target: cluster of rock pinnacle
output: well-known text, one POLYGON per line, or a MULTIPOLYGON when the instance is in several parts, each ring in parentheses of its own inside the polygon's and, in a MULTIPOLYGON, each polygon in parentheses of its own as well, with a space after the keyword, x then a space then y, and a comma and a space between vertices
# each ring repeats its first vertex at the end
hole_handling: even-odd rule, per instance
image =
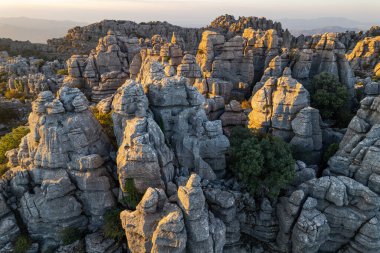
MULTIPOLYGON (((380 84, 356 73, 380 75, 380 29, 373 28, 364 35, 352 33, 294 37, 278 23, 262 18, 234 18, 227 15, 218 18, 208 27, 200 29, 183 28, 164 23, 136 24, 132 22, 108 21, 72 30, 65 38, 48 41, 62 54, 74 53, 65 63, 57 61, 39 63, 35 58, 9 57, 4 51, 0 55, 0 71, 9 74, 8 90, 16 89, 15 83, 21 83, 28 94, 35 96, 35 100, 20 113, 27 121, 30 132, 23 138, 19 147, 6 153, 10 169, 0 180, 0 252, 13 252, 16 238, 27 231, 33 243, 28 252, 79 252, 79 242, 66 245, 62 242, 61 233, 65 228, 74 228, 85 232, 84 243, 85 252, 94 253, 109 252, 156 253, 261 252, 306 253, 329 252, 353 253, 380 252, 380 84), (252 197, 228 171, 227 156, 230 146, 229 137, 232 127, 243 126, 280 137, 297 148, 300 159, 295 163, 296 177, 285 193, 276 199, 252 197), (333 73, 349 91, 351 103, 355 103, 355 92, 363 88, 364 96, 356 115, 345 130, 331 128, 323 122, 317 109, 310 106, 311 77, 323 72, 333 73), (131 182, 141 198, 134 211, 125 204, 119 216, 128 245, 105 237, 102 231, 106 212, 124 204, 123 200, 129 197, 128 186, 131 182), (111 115, 117 147, 114 146, 89 108, 111 115), (327 168, 321 171, 315 165, 321 161, 322 150, 333 142, 340 142, 339 150, 328 162, 327 168), (55 71, 67 67, 67 75, 57 75, 55 71), (356 87, 359 81, 365 87, 356 87)), ((0 100, 0 104, 18 108, 18 102, 0 100)))

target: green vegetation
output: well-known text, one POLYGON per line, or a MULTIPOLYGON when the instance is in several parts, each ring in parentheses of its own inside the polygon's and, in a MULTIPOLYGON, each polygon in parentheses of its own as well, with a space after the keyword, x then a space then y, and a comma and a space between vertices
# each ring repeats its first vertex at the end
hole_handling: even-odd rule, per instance
POLYGON ((0 72, 0 94, 3 95, 4 95, 5 92, 7 88, 8 76, 9 75, 5 72, 0 72))
POLYGON ((268 135, 258 135, 246 128, 240 127, 235 127, 232 131, 230 142, 231 142, 231 170, 235 176, 246 184, 248 189, 252 195, 259 197, 264 196, 268 196, 273 198, 278 196, 281 190, 286 188, 288 184, 292 182, 295 174, 295 162, 292 155, 290 146, 282 140, 268 135))
POLYGON ((68 75, 68 70, 66 69, 58 69, 56 72, 57 75, 68 75))
POLYGON ((68 228, 64 228, 60 233, 60 238, 65 246, 73 243, 78 240, 79 240, 83 237, 83 233, 77 228, 71 227, 66 227, 68 228))
POLYGON ((335 75, 325 72, 315 76, 312 81, 313 92, 311 98, 311 105, 319 110, 321 115, 323 119, 327 119, 339 121, 342 119, 341 116, 342 112, 346 111, 350 111, 347 104, 349 98, 349 94, 347 88, 339 82, 338 78, 335 75))
POLYGON ((25 99, 28 98, 24 89, 24 84, 19 80, 14 80, 14 85, 15 89, 10 90, 10 89, 5 90, 5 92, 3 92, 4 97, 8 99, 12 99, 13 98, 21 100, 19 101, 25 102, 25 99))
POLYGON ((125 194, 121 202, 125 205, 128 206, 129 209, 135 209, 138 204, 141 200, 142 199, 142 195, 138 193, 135 187, 133 179, 128 179, 125 181, 124 188, 122 189, 125 194))
POLYGON ((122 227, 120 217, 121 209, 116 208, 111 210, 107 211, 104 217, 103 234, 104 232, 105 237, 112 239, 116 241, 122 241, 125 236, 125 232, 122 227))
POLYGON ((32 243, 30 239, 27 235, 21 235, 17 237, 14 246, 14 253, 24 253, 30 248, 32 243))
POLYGON ((332 145, 331 143, 325 151, 324 150, 323 157, 323 163, 327 164, 328 160, 337 152, 339 148, 339 144, 337 143, 332 143, 332 145))
POLYGON ((14 129, 9 133, 0 138, 0 176, 4 174, 7 170, 5 153, 8 151, 18 147, 20 145, 21 141, 21 140, 25 135, 29 133, 29 128, 27 127, 21 126, 14 129))
POLYGON ((112 112, 106 113, 99 112, 96 107, 94 107, 90 110, 92 110, 93 114, 99 122, 101 126, 102 126, 104 131, 111 141, 111 142, 114 147, 117 147, 116 137, 115 136, 113 127, 114 127, 113 121, 112 118, 112 112))

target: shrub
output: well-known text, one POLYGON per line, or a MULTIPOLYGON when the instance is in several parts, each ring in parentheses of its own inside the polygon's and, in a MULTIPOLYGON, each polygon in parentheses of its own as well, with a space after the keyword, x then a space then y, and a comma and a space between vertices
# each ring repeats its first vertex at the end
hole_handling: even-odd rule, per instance
POLYGON ((288 184, 292 182, 295 174, 294 166, 295 162, 292 156, 290 146, 282 140, 268 135, 261 136, 254 134, 251 130, 241 127, 236 127, 232 130, 231 141, 231 169, 233 173, 237 178, 245 183, 250 193, 258 197, 262 196, 277 197, 281 190, 286 188, 288 184))
POLYGON ((29 237, 25 235, 21 235, 17 237, 14 246, 14 253, 24 253, 29 249, 31 245, 31 241, 29 237))
POLYGON ((83 237, 83 233, 77 228, 71 227, 66 227, 68 228, 64 228, 60 233, 60 237, 64 245, 68 245, 73 243, 78 240, 79 240, 83 237))
POLYGON ((101 126, 102 126, 104 131, 111 141, 112 145, 115 147, 117 147, 116 138, 114 132, 114 126, 112 118, 112 112, 106 113, 99 112, 96 108, 97 107, 93 107, 92 110, 93 114, 99 122, 101 126))
POLYGON ((7 165, 8 164, 0 164, 0 177, 6 173, 9 169, 7 165))
POLYGON ((311 105, 319 110, 321 115, 323 119, 339 119, 339 115, 342 111, 349 110, 347 107, 347 102, 349 98, 349 94, 347 88, 341 84, 336 76, 325 72, 315 76, 312 81, 313 92, 311 98, 311 105))
POLYGON ((5 153, 10 150, 16 148, 20 145, 21 141, 21 140, 25 135, 29 133, 29 128, 24 126, 20 126, 20 127, 15 128, 9 133, 0 138, 0 164, 4 164, 6 162, 6 158, 5 153))
POLYGON ((68 75, 68 70, 66 69, 58 69, 56 72, 57 75, 68 75))
POLYGON ((339 148, 339 144, 337 143, 332 143, 332 145, 331 143, 325 151, 324 150, 323 157, 323 161, 326 165, 328 161, 336 152, 337 152, 339 148))
POLYGON ((4 94, 4 97, 8 99, 12 99, 13 98, 18 99, 22 101, 24 101, 26 98, 24 93, 17 90, 6 90, 4 94))
POLYGON ((164 62, 169 62, 170 58, 169 56, 164 56, 163 59, 164 62))
POLYGON ((114 209, 107 211, 104 217, 103 234, 104 232, 105 237, 112 239, 116 241, 120 241, 125 237, 125 233, 122 227, 120 218, 120 214, 121 210, 119 209, 114 209))
POLYGON ((126 205, 130 209, 135 209, 138 204, 141 200, 142 199, 142 195, 138 193, 135 187, 133 179, 127 179, 125 182, 124 186, 123 191, 125 194, 125 195, 122 200, 122 204, 126 205))

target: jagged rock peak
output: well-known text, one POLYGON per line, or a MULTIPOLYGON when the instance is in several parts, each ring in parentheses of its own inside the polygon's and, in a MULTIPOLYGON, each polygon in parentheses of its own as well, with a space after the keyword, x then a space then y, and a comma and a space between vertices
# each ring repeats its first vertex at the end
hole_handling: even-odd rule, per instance
POLYGON ((246 17, 240 17, 236 20, 234 16, 226 14, 227 15, 222 15, 218 17, 213 20, 208 28, 212 28, 217 29, 225 33, 229 32, 232 33, 242 33, 245 28, 251 27, 258 30, 265 30, 274 29, 280 33, 282 33, 282 28, 281 23, 272 21, 267 19, 263 17, 252 17, 254 16, 246 17))

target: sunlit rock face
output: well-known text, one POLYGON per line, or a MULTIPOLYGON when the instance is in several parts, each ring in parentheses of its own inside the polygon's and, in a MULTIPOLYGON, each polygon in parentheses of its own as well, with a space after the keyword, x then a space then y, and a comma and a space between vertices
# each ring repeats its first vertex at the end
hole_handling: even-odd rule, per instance
MULTIPOLYGON (((358 41, 354 49, 350 52, 345 55, 350 64, 353 70, 367 72, 371 72, 376 66, 379 62, 380 39, 380 35, 375 37, 367 37, 362 40, 358 41)), ((375 73, 376 75, 376 68, 375 73)))
MULTIPOLYGON (((50 246, 55 246, 61 243, 60 234, 64 228, 71 227, 92 231, 102 226, 103 222, 103 216, 107 210, 115 206, 116 202, 112 190, 115 185, 112 176, 113 167, 108 164, 111 146, 99 123, 88 109, 88 102, 84 95, 78 89, 65 87, 59 90, 56 98, 50 91, 41 92, 33 103, 33 110, 28 119, 30 133, 23 138, 18 150, 17 159, 12 159, 14 167, 3 177, 1 183, 4 190, 2 194, 8 201, 12 210, 19 214, 32 239, 40 242, 44 250, 50 246)), ((8 208, 5 204, 2 208, 3 212, 7 213, 8 208)), ((9 227, 11 231, 15 232, 15 228, 9 227)), ((11 219, 13 215, 9 215, 6 219, 11 219)))
POLYGON ((292 69, 293 77, 301 82, 307 89, 311 90, 311 85, 310 80, 316 75, 323 72, 327 72, 335 75, 339 78, 340 82, 346 86, 352 96, 354 93, 355 80, 353 72, 345 56, 346 49, 344 44, 339 41, 336 34, 332 33, 325 33, 321 37, 315 36, 315 42, 305 44, 302 49, 297 50, 297 58, 292 69))
POLYGON ((322 132, 320 126, 321 121, 318 109, 309 107, 309 92, 303 86, 303 85, 291 77, 291 72, 289 68, 285 68, 282 76, 278 78, 274 77, 270 77, 264 82, 263 86, 256 91, 251 99, 252 110, 249 115, 249 120, 248 124, 249 128, 265 133, 270 133, 275 136, 280 137, 289 142, 302 154, 310 153, 310 157, 307 162, 317 162, 322 148, 322 132))

